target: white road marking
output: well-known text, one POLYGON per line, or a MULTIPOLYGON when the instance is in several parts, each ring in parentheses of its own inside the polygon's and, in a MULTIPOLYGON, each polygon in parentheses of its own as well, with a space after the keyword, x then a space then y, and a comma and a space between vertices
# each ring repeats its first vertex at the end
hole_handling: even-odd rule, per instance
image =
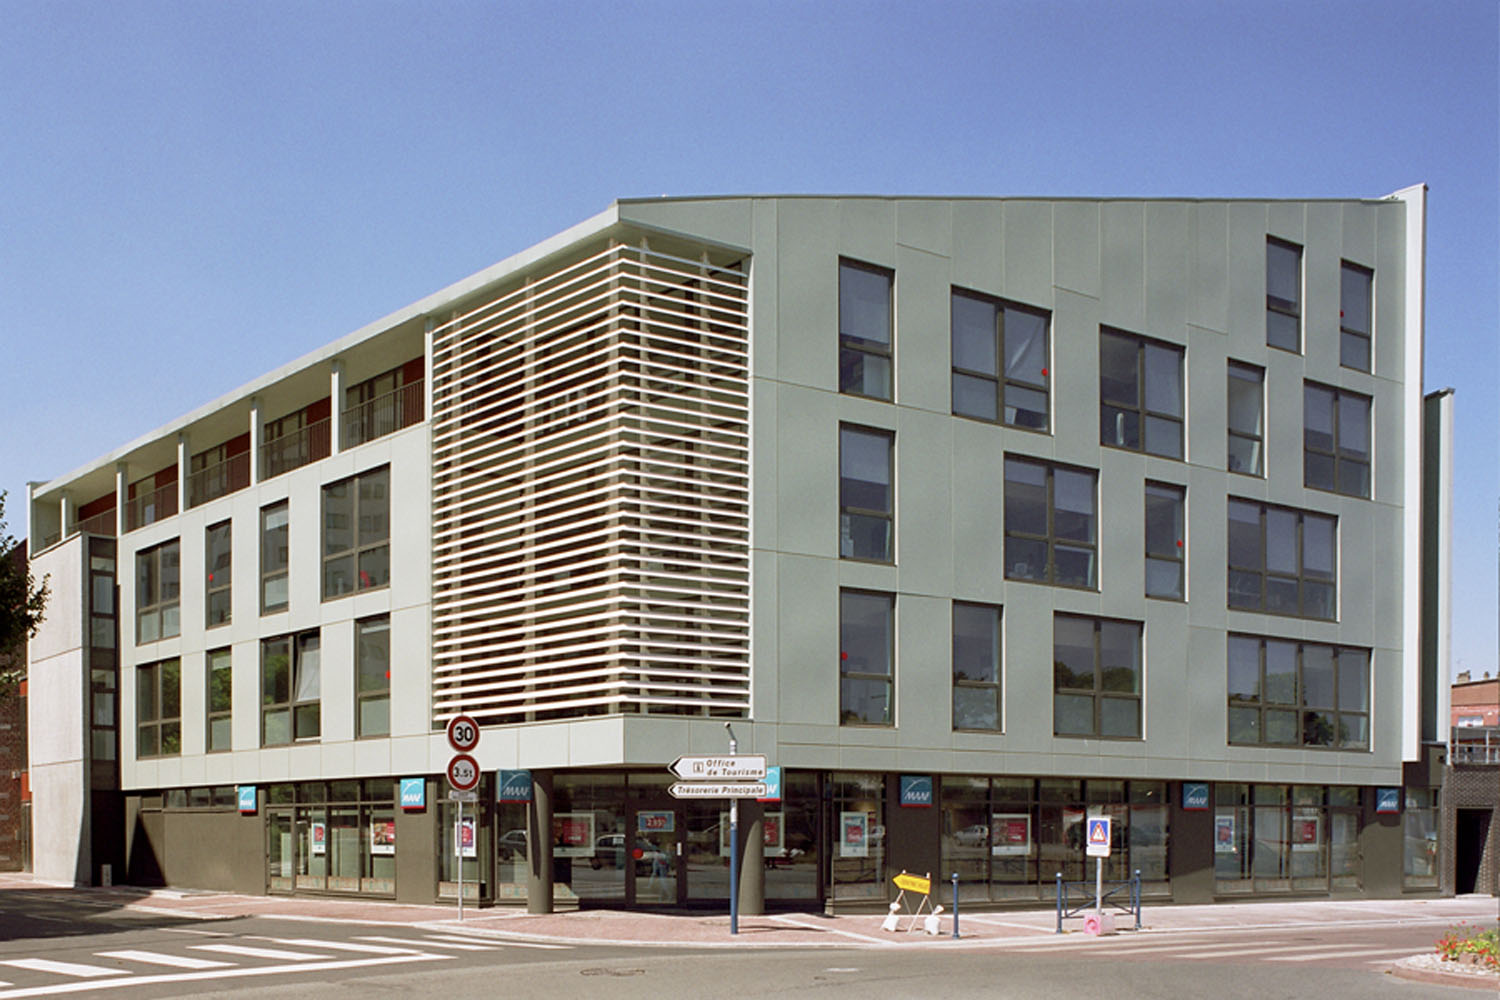
POLYGON ((417 940, 394 937, 368 935, 358 936, 358 940, 369 941, 376 941, 418 947, 450 948, 454 950, 473 951, 483 951, 494 950, 491 946, 479 944, 451 942, 425 939, 417 940))
MULTIPOLYGON (((838 930, 827 926, 798 920, 791 916, 777 914, 770 918, 778 922, 805 929, 814 929, 853 939, 875 944, 886 945, 893 943, 892 938, 880 938, 848 931, 838 930)), ((895 941, 899 942, 900 938, 896 936, 895 941)))
POLYGON ((427 934, 421 943, 430 944, 442 941, 508 947, 524 947, 549 950, 569 950, 571 945, 556 944, 500 938, 483 938, 454 934, 427 934))
POLYGON ((7 960, 0 963, 9 966, 34 971, 45 972, 83 978, 119 975, 128 975, 127 971, 84 964, 32 958, 26 959, 7 960))
POLYGON ((203 969, 227 967, 233 963, 139 950, 128 949, 95 953, 97 956, 144 963, 189 969, 203 969))
POLYGON ((1375 955, 1391 955, 1403 957, 1412 954, 1411 948, 1371 948, 1355 950, 1336 950, 1318 954, 1269 958, 1270 961, 1291 962, 1302 962, 1323 959, 1337 959, 1361 957, 1375 955))
POLYGON ((1325 942, 1316 944, 1286 945, 1272 943, 1232 948, 1224 948, 1192 951, 1181 956, 1185 959, 1202 959, 1264 954, 1280 955, 1292 952, 1313 951, 1326 951, 1331 947, 1338 947, 1325 942))
POLYGON ((414 946, 406 947, 390 947, 373 944, 359 944, 343 941, 333 941, 317 939, 291 939, 268 937, 256 937, 251 940, 263 940, 271 943, 339 951, 348 951, 375 954, 393 955, 419 953, 420 949, 414 946))
POLYGON ((224 944, 205 944, 188 946, 194 949, 242 956, 284 960, 297 962, 330 959, 328 955, 310 953, 223 943, 224 944))

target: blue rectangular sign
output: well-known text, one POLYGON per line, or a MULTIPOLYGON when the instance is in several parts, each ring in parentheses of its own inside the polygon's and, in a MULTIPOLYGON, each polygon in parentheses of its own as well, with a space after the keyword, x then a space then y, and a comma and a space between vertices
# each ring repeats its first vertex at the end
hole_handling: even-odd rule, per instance
POLYGON ((526 803, 532 801, 532 782, 529 770, 503 770, 498 770, 497 795, 497 802, 508 803, 526 803))
POLYGON ((243 814, 254 814, 257 810, 257 787, 253 785, 242 785, 237 787, 237 799, 239 812, 243 814))
POLYGON ((933 787, 931 775, 901 775, 900 780, 900 807, 930 807, 933 803, 933 787))
POLYGON ((405 810, 420 810, 425 808, 425 777, 400 778, 400 799, 401 807, 405 810))
POLYGON ((782 798, 781 788, 782 770, 781 766, 767 766, 764 780, 767 790, 766 795, 756 800, 762 802, 779 802, 782 798))
POLYGON ((1182 786, 1182 807, 1185 811, 1206 810, 1210 807, 1209 785, 1205 782, 1184 782, 1182 786))
POLYGON ((1376 788, 1376 813, 1399 813, 1401 809, 1401 788, 1376 788))

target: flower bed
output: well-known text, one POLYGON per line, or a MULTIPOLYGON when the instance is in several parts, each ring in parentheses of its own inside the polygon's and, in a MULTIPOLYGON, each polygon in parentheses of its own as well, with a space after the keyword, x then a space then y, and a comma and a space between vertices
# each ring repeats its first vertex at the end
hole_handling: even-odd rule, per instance
POLYGON ((1450 928, 1436 943, 1437 952, 1444 960, 1470 964, 1486 969, 1500 971, 1500 928, 1483 929, 1460 924, 1450 928))

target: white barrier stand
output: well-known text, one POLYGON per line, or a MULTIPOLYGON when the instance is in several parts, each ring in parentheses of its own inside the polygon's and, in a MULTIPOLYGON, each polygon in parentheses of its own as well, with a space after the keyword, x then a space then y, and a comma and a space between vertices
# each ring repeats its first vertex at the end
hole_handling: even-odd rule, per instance
POLYGON ((1115 933, 1115 918, 1113 912, 1103 912, 1087 915, 1084 920, 1083 930, 1085 934, 1093 936, 1111 935, 1115 933))

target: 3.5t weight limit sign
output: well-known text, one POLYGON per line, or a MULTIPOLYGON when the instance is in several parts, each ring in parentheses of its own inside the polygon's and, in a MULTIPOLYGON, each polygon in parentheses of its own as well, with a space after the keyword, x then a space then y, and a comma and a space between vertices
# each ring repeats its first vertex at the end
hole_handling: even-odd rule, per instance
POLYGON ((454 790, 461 791, 470 791, 477 787, 480 779, 480 768, 478 763, 471 755, 460 753, 454 755, 448 763, 446 770, 447 781, 454 790))
POLYGON ((460 753, 468 753, 476 748, 480 738, 480 729, 477 723, 473 718, 466 715, 459 715, 450 720, 447 727, 447 739, 454 750, 460 753))

